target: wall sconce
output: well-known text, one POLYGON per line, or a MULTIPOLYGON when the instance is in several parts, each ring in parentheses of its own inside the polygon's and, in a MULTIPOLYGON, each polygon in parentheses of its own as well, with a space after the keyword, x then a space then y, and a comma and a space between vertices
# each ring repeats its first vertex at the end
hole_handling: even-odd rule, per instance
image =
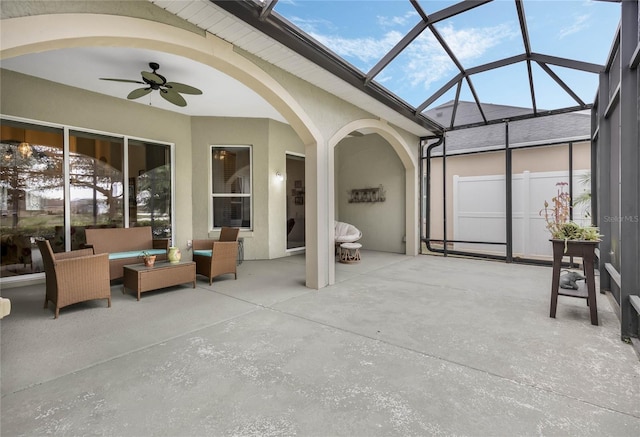
POLYGON ((279 172, 276 172, 276 179, 281 182, 284 181, 284 176, 281 172, 277 171, 279 172))

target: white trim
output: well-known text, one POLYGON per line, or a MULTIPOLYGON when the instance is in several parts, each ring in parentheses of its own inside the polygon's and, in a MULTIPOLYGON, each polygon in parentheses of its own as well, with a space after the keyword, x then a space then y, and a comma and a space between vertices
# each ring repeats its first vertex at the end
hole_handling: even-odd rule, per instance
POLYGON ((71 192, 70 175, 70 128, 67 126, 63 128, 63 197, 64 210, 63 215, 63 223, 65 238, 65 252, 71 251, 71 199, 70 190, 71 192))
MULTIPOLYGON (((288 243, 287 239, 288 235, 285 233, 285 254, 292 254, 296 252, 302 252, 306 250, 306 231, 304 245, 299 247, 293 248, 287 248, 288 243)), ((305 154, 296 152, 292 152, 285 150, 285 189, 286 191, 286 182, 288 178, 288 175, 286 171, 286 162, 289 155, 296 157, 303 158, 306 162, 306 158, 305 154)), ((284 201, 285 205, 283 206, 286 212, 287 204, 288 192, 285 191, 284 201)), ((305 207, 305 228, 306 226, 306 205, 305 207)), ((306 185, 306 170, 305 172, 305 187, 306 185)), ((285 224, 287 219, 285 214, 285 224)))
POLYGON ((249 144, 210 144, 208 160, 209 165, 208 184, 209 201, 208 216, 208 233, 219 231, 221 228, 214 227, 213 202, 214 198, 239 197, 250 198, 250 227, 239 226, 240 231, 253 231, 254 227, 254 202, 253 175, 254 171, 253 158, 253 145, 249 144), (213 194, 213 169, 212 168, 214 148, 224 148, 249 149, 249 193, 225 193, 213 194))
POLYGON ((128 178, 129 160, 128 152, 129 146, 129 138, 125 137, 123 145, 123 166, 126 171, 127 172, 123 171, 123 215, 124 220, 123 224, 125 228, 129 228, 129 219, 130 213, 129 209, 130 205, 129 192, 129 176, 128 178), (127 177, 125 177, 125 173, 127 173, 127 177))

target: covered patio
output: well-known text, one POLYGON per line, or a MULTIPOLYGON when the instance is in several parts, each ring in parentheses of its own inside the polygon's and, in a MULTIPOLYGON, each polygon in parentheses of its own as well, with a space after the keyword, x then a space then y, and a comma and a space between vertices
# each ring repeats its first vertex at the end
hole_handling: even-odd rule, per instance
POLYGON ((592 326, 585 300, 560 297, 556 320, 549 317, 551 268, 451 257, 402 255, 363 250, 361 264, 336 264, 336 283, 320 293, 305 287, 305 256, 243 262, 236 281, 232 276, 217 278, 211 286, 200 276, 195 289, 187 285, 146 293, 138 303, 132 294, 121 294, 121 285, 112 285, 112 309, 98 301, 67 307, 56 321, 50 309, 42 310, 44 284, 3 290, 12 303, 12 314, 2 321, 2 435, 337 435, 360 436, 393 435, 594 435, 637 436, 640 432, 640 363, 632 347, 620 341, 620 322, 606 294, 597 293, 600 326, 592 326))

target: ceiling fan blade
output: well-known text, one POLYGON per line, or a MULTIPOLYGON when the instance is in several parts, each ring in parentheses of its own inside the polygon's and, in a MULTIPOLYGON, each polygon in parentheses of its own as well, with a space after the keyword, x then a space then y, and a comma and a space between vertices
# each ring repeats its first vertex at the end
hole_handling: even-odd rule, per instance
POLYGON ((202 94, 202 91, 194 87, 180 83, 174 82, 168 82, 164 85, 169 88, 170 88, 179 93, 195 95, 198 95, 202 94))
POLYGON ((164 99, 173 104, 184 108, 187 104, 186 100, 179 94, 175 91, 171 89, 160 89, 160 94, 164 99))
POLYGON ((139 98, 144 96, 150 93, 153 90, 150 88, 140 88, 134 90, 128 94, 127 99, 131 99, 131 100, 139 98))
POLYGON ((143 71, 141 73, 142 77, 151 82, 155 83, 159 85, 162 85, 166 83, 166 79, 162 76, 151 72, 143 71))
POLYGON ((145 84, 144 82, 136 80, 123 79, 109 78, 98 78, 101 80, 114 81, 119 82, 134 83, 145 84))

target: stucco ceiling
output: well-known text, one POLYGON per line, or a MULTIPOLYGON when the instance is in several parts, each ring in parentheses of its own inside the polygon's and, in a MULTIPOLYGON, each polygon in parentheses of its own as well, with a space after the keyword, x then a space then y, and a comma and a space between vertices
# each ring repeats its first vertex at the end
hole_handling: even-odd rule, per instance
POLYGON ((63 84, 107 95, 125 99, 129 92, 143 86, 133 83, 126 83, 100 80, 100 78, 118 78, 136 80, 141 80, 141 71, 150 71, 149 62, 157 62, 160 66, 159 73, 166 77, 168 81, 178 82, 193 86, 203 91, 202 95, 184 95, 188 105, 182 108, 167 102, 156 92, 132 101, 140 104, 149 105, 159 108, 191 116, 206 116, 268 118, 284 122, 285 118, 259 95, 238 81, 208 66, 189 59, 166 53, 136 48, 112 47, 91 47, 89 48, 67 48, 46 52, 30 54, 3 60, 1 64, 2 68, 63 84))

